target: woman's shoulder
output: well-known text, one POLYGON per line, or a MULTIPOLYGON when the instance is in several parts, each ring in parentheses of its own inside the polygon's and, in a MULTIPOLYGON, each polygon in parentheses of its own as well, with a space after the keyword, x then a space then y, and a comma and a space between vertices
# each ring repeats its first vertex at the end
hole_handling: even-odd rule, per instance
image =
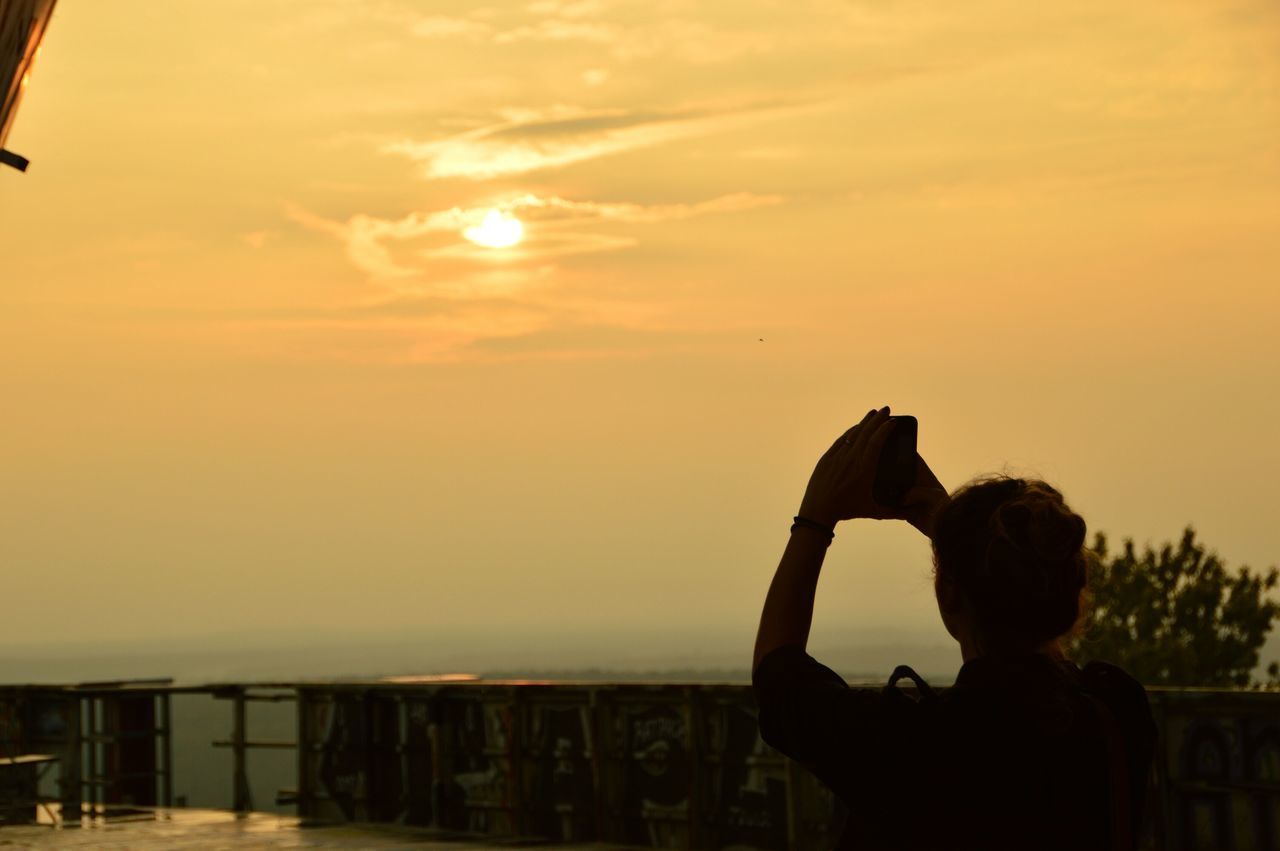
POLYGON ((1106 703, 1129 735, 1148 745, 1156 738, 1156 726, 1145 689, 1140 682, 1118 665, 1099 660, 1089 661, 1081 670, 1081 682, 1085 691, 1098 697, 1106 703))
POLYGON ((1141 688, 1141 684, 1120 666, 1103 660, 1089 660, 1081 669, 1084 673, 1093 677, 1116 683, 1128 683, 1141 688))
POLYGON ((1146 691, 1142 684, 1121 667, 1112 663, 1100 660, 1091 660, 1080 669, 1082 685, 1089 691, 1146 707, 1148 703, 1146 691))

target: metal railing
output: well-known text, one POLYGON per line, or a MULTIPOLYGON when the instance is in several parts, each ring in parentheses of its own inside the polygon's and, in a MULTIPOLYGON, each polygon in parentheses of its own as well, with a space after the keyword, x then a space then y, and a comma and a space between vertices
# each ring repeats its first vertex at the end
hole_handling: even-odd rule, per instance
MULTIPOLYGON (((280 793, 274 802, 295 805, 301 817, 325 821, 396 822, 462 832, 682 848, 719 848, 729 845, 766 849, 830 847, 842 819, 838 804, 813 777, 759 740, 752 694, 746 685, 715 684, 531 683, 519 681, 223 684, 179 687, 166 682, 0 687, 0 757, 50 753, 59 759, 61 812, 94 814, 111 805, 167 806, 173 804, 172 696, 203 695, 230 703, 229 735, 210 744, 232 752, 232 807, 245 812, 255 807, 248 760, 255 750, 297 750, 296 786, 280 793), (296 702, 294 739, 250 738, 247 725, 252 704, 296 702)), ((1280 849, 1280 693, 1152 688, 1147 691, 1160 732, 1153 783, 1149 847, 1176 851, 1280 849)))

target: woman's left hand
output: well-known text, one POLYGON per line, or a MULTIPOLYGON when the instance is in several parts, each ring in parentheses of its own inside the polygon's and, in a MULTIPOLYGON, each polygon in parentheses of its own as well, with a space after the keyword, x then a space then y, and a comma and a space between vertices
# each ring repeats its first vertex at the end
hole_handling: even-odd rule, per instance
POLYGON ((948 500, 947 491, 918 454, 916 480, 906 495, 902 505, 888 506, 877 503, 872 494, 872 487, 881 450, 891 430, 889 406, 868 412, 862 421, 841 435, 820 459, 813 472, 800 507, 800 516, 832 526, 841 520, 859 518, 907 520, 925 535, 930 537, 934 515, 948 500))

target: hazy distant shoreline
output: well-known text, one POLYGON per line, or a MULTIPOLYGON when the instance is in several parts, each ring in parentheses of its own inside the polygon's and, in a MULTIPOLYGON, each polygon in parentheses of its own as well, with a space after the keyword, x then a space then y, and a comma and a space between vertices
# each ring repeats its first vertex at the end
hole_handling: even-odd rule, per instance
MULTIPOLYGON (((169 678, 183 684, 348 679, 364 680, 392 676, 462 673, 488 678, 605 681, 656 681, 749 683, 750 629, 616 630, 497 632, 476 628, 377 634, 340 634, 333 631, 196 637, 159 642, 126 641, 94 643, 33 644, 0 648, 0 683, 72 683, 103 680, 169 678)), ((815 634, 809 652, 851 682, 882 683, 897 665, 908 664, 933 684, 951 683, 962 662, 958 646, 939 627, 937 631, 867 628, 815 634)), ((1280 654, 1280 641, 1273 635, 1261 651, 1259 670, 1280 654)))
MULTIPOLYGON (((616 680, 748 683, 752 629, 631 630, 509 633, 504 636, 480 629, 342 635, 331 632, 212 636, 157 642, 124 641, 90 644, 72 643, 0 648, 0 683, 52 683, 168 677, 184 683, 324 679, 371 679, 385 676, 466 673, 484 677, 603 681, 616 680)), ((880 682, 899 664, 908 664, 933 681, 950 681, 961 662, 958 648, 926 632, 871 629, 815 637, 811 652, 850 680, 880 682)))

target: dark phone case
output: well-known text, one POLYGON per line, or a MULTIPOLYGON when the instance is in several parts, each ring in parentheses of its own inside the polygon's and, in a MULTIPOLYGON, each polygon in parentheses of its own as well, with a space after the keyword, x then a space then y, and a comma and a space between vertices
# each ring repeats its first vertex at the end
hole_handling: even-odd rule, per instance
POLYGON ((900 505, 915 482, 917 467, 917 448, 918 422, 914 416, 890 416, 891 431, 882 448, 873 482, 873 497, 880 505, 893 506, 900 505))

